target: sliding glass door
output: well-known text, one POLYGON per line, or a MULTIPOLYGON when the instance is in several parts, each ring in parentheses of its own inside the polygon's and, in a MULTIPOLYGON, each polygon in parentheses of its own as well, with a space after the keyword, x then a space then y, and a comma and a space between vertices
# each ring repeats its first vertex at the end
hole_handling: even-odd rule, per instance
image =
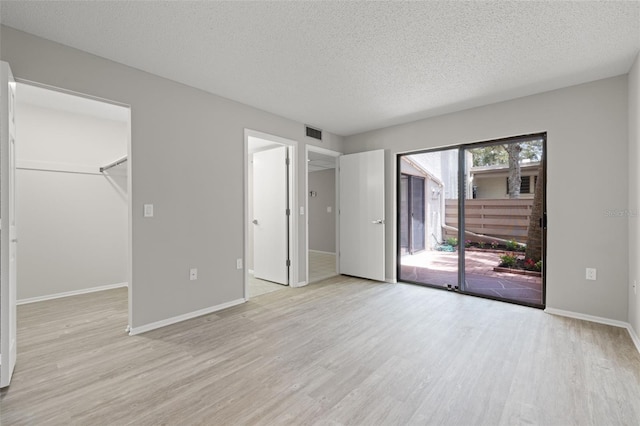
POLYGON ((544 307, 545 180, 545 133, 476 144, 462 145, 454 149, 436 150, 398 155, 399 180, 398 197, 399 226, 398 277, 402 281, 447 288, 465 293, 532 306, 544 307))

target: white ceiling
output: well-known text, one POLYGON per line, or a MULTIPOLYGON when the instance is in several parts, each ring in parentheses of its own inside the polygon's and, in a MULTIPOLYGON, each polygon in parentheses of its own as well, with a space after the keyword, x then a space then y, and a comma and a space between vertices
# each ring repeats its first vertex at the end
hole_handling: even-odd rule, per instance
POLYGON ((251 154, 255 153, 259 151, 265 151, 273 148, 282 146, 282 144, 252 136, 248 136, 248 153, 251 154))
POLYGON ((308 151, 307 155, 307 159, 308 171, 311 172, 319 171, 336 168, 337 158, 332 156, 312 151, 308 151))
POLYGON ((446 2, 233 2, 43 1, 1 1, 1 23, 3 24, 186 84, 341 135, 355 133, 612 76, 627 73, 640 47, 640 1, 556 2, 446 2))
POLYGON ((45 108, 65 111, 77 114, 86 115, 98 118, 128 123, 129 117, 129 109, 125 107, 115 105, 108 103, 47 89, 25 84, 18 83, 16 91, 18 101, 22 103, 34 105, 45 108))

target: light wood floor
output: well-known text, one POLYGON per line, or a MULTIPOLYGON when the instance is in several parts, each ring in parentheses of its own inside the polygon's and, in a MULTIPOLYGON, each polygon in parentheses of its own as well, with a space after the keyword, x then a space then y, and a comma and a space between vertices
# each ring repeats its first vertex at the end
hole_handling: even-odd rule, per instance
MULTIPOLYGON (((337 275, 336 268, 336 261, 335 254, 320 252, 309 251, 309 282, 311 283, 320 281, 337 275)), ((252 274, 249 274, 249 297, 252 298, 257 296, 275 291, 281 290, 287 286, 255 278, 252 274)))
POLYGON ((309 282, 312 283, 337 275, 336 266, 336 258, 335 254, 322 252, 310 251, 308 252, 309 259, 309 282))
POLYGON ((249 297, 250 299, 261 295, 275 291, 281 290, 287 287, 286 285, 279 284, 272 282, 263 280, 256 278, 250 273, 248 276, 248 283, 249 297))
POLYGON ((539 310, 410 285, 377 283, 353 278, 337 277, 301 288, 289 288, 255 297, 246 304, 130 338, 123 332, 127 321, 126 288, 18 306, 19 352, 14 379, 8 391, 1 392, 1 424, 6 425, 165 425, 319 424, 395 425, 416 424, 451 425, 640 425, 640 357, 624 329, 548 315, 539 310))

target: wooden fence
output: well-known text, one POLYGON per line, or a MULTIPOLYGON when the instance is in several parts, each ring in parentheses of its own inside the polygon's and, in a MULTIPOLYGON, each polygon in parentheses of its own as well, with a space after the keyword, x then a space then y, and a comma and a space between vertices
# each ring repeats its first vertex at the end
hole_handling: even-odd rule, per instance
MULTIPOLYGON (((465 199, 465 229, 474 233, 507 240, 514 240, 519 242, 526 243, 529 223, 534 199, 465 199)), ((446 215, 445 224, 458 229, 458 200, 445 200, 446 215)), ((449 230, 445 232, 446 237, 458 237, 454 231, 449 230)))

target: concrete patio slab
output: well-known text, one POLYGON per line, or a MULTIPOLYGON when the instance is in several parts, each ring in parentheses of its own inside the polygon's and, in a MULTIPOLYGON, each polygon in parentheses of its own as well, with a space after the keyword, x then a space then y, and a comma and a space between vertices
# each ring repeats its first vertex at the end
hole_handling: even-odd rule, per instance
MULTIPOLYGON (((465 256, 465 283, 467 292, 484 295, 531 304, 542 305, 542 277, 522 275, 505 272, 497 272, 492 269, 499 264, 501 252, 489 251, 466 251, 465 256)), ((458 252, 425 251, 412 255, 401 256, 400 281, 412 281, 427 284, 446 287, 450 285, 454 286, 458 284, 458 252)))

